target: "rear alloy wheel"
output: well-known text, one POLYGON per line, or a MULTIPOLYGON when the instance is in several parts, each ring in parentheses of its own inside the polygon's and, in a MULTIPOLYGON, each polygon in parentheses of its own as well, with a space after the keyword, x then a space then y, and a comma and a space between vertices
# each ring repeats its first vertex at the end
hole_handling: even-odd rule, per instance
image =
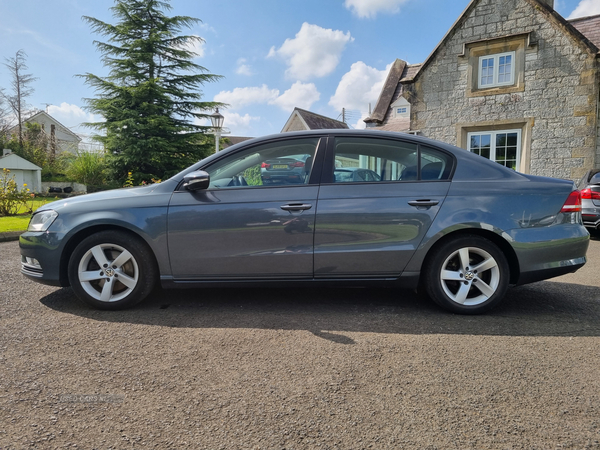
POLYGON ((78 298, 89 305, 99 309, 114 310, 126 308, 134 305, 141 301, 152 291, 157 275, 157 271, 153 262, 153 256, 142 241, 135 237, 123 232, 107 231, 92 235, 81 242, 74 251, 69 262, 69 281, 78 298))
POLYGON ((478 314, 488 311, 501 301, 505 294, 509 283, 509 268, 506 258, 500 249, 490 241, 478 236, 470 235, 456 238, 447 242, 435 250, 435 254, 430 260, 426 267, 425 275, 426 289, 429 296, 439 305, 448 310, 463 314, 478 314))

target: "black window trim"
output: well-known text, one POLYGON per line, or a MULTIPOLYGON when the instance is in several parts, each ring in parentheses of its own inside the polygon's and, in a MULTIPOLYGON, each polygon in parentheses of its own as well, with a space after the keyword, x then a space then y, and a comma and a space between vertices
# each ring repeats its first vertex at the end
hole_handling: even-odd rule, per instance
POLYGON ((321 184, 330 185, 339 185, 343 183, 336 183, 333 179, 333 175, 335 167, 335 142, 337 138, 344 137, 344 138, 351 137, 365 138, 399 142, 416 145, 417 147, 417 180, 395 180, 368 182, 367 181, 359 182, 342 182, 347 185, 354 184, 364 185, 367 184, 384 184, 395 183, 393 184, 416 182, 448 182, 452 181, 456 168, 456 157, 451 153, 441 148, 428 144, 423 144, 410 140, 385 136, 380 137, 374 136, 348 135, 328 135, 328 139, 324 160, 322 166, 321 184), (449 157, 452 165, 447 179, 439 180, 421 180, 421 147, 428 147, 449 157))

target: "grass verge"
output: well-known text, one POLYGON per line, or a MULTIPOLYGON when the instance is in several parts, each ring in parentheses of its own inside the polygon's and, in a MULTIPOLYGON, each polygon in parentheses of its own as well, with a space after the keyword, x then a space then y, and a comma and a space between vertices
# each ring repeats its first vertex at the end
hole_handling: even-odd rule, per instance
MULTIPOLYGON (((22 213, 15 216, 4 216, 0 217, 0 233, 18 231, 26 231, 31 215, 27 213, 22 213)), ((38 210, 36 209, 57 199, 53 197, 36 197, 32 202, 28 202, 27 207, 22 207, 21 210, 26 211, 30 205, 33 211, 38 210)))

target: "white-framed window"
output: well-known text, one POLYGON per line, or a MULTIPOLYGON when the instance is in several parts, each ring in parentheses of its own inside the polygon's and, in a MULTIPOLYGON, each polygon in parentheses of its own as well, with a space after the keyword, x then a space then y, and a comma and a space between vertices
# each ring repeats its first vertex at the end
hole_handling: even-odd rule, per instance
POLYGON ((521 130, 515 130, 487 131, 468 133, 468 150, 479 155, 487 158, 509 168, 516 170, 520 170, 521 148, 521 130))
POLYGON ((399 118, 402 117, 406 118, 410 118, 410 109, 411 105, 404 97, 400 97, 391 105, 393 109, 393 117, 399 118))
POLYGON ((478 88, 484 88, 511 85, 515 83, 515 51, 511 52, 482 56, 479 59, 479 77, 478 88))

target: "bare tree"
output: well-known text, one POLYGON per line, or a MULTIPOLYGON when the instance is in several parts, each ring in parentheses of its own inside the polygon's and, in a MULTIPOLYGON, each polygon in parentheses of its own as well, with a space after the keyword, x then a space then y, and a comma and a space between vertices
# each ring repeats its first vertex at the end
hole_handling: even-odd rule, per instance
POLYGON ((23 115, 26 113, 28 105, 25 100, 34 92, 31 83, 38 79, 31 74, 24 73, 28 68, 25 61, 27 56, 23 49, 16 52, 15 57, 7 58, 5 65, 9 70, 12 76, 11 87, 11 93, 0 92, 14 115, 17 121, 19 141, 19 146, 23 148, 23 115))
POLYGON ((10 123, 8 116, 9 113, 6 105, 4 89, 0 87, 0 138, 7 135, 10 123))

